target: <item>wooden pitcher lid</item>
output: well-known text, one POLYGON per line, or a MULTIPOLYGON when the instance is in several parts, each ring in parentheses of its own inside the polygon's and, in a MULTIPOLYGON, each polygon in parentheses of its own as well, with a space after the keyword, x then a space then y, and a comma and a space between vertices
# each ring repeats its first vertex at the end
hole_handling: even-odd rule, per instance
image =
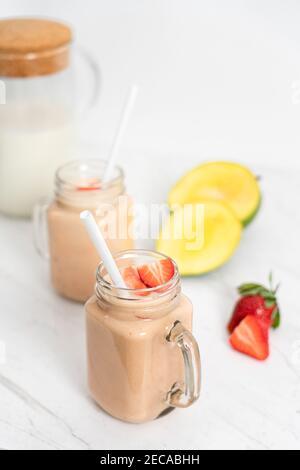
POLYGON ((59 22, 44 19, 24 18, 9 19, 0 20, 0 76, 13 77, 27 77, 52 74, 64 69, 69 65, 69 47, 72 40, 72 32, 69 27, 59 22))

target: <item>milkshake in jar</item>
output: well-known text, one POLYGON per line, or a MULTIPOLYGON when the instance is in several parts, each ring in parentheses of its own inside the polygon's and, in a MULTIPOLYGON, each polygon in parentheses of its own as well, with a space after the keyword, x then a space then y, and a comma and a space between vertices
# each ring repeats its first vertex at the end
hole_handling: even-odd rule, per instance
POLYGON ((81 160, 66 164, 57 171, 55 179, 55 196, 53 201, 37 205, 34 214, 35 242, 39 253, 50 260, 51 278, 54 289, 61 295, 69 299, 83 303, 87 301, 94 292, 96 270, 99 263, 99 256, 83 226, 80 220, 80 212, 87 208, 91 211, 105 236, 109 248, 113 253, 134 248, 133 231, 132 201, 126 193, 123 171, 117 166, 110 181, 105 184, 101 182, 106 166, 105 161, 97 160, 81 160))
POLYGON ((183 408, 190 406, 198 399, 200 391, 200 357, 197 343, 192 334, 192 324, 193 308, 191 302, 181 291, 181 282, 176 264, 168 258, 156 252, 136 250, 119 253, 113 257, 129 288, 116 288, 111 283, 104 265, 100 264, 97 274, 96 294, 86 303, 86 323, 89 391, 91 395, 101 408, 114 417, 127 422, 140 423, 155 419, 168 410, 176 407, 183 408), (153 286, 153 278, 160 280, 161 285, 150 288, 145 285, 144 281, 153 286))

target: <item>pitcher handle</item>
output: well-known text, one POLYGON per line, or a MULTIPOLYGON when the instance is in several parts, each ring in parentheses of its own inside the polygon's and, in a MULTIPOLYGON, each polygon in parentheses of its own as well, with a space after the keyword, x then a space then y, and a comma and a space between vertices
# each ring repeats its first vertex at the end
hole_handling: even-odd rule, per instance
POLYGON ((50 256, 49 252, 48 239, 48 234, 47 213, 50 205, 50 201, 44 199, 35 205, 33 213, 33 225, 34 243, 36 250, 41 257, 46 260, 49 260, 50 256))
POLYGON ((83 59, 83 61, 90 70, 91 74, 93 78, 93 84, 92 91, 89 96, 84 106, 80 111, 80 115, 85 115, 89 111, 96 105, 100 94, 101 82, 101 71, 99 66, 96 60, 81 46, 77 46, 76 51, 79 56, 83 59))
POLYGON ((167 341, 177 344, 181 351, 183 356, 185 375, 185 382, 182 387, 180 384, 175 384, 168 394, 167 399, 168 404, 173 407, 186 408, 193 404, 199 397, 201 385, 201 367, 200 354, 197 342, 191 332, 184 327, 180 321, 177 321, 172 328, 167 338, 167 341))

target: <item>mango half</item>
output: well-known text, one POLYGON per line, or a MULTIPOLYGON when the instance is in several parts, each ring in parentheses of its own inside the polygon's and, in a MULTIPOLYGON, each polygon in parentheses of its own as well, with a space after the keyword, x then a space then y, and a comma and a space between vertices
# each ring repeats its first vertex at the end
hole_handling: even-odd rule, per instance
POLYGON ((202 201, 202 205, 196 204, 191 205, 188 212, 182 207, 170 213, 161 230, 160 236, 156 246, 157 250, 174 259, 177 262, 181 276, 192 276, 204 274, 214 270, 221 266, 232 256, 240 242, 242 230, 242 225, 230 208, 221 202, 213 201, 202 201))
POLYGON ((209 162, 195 168, 186 174, 173 188, 170 192, 169 197, 169 205, 172 206, 178 204, 195 203, 203 200, 212 200, 222 202, 230 207, 238 219, 245 226, 249 224, 254 218, 258 211, 261 203, 261 194, 258 182, 254 174, 247 168, 239 164, 230 162, 209 162))

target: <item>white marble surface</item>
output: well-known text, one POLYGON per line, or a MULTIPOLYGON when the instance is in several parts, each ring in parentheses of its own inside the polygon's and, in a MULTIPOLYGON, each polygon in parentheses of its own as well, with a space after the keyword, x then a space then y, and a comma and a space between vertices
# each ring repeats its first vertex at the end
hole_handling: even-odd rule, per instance
MULTIPOLYGON (((33 250, 31 225, 27 222, 0 217, 0 341, 6 348, 6 358, 2 346, 0 357, 0 448, 9 449, 263 449, 300 449, 300 306, 299 299, 300 259, 299 242, 300 206, 299 171, 272 170, 269 166, 255 168, 263 177, 264 204, 257 219, 245 232, 242 242, 234 258, 219 271, 204 277, 184 280, 183 288, 195 305, 195 320, 194 331, 200 345, 203 364, 203 389, 200 401, 189 409, 176 411, 163 418, 145 425, 130 425, 116 421, 101 411, 88 397, 85 380, 85 346, 83 308, 57 297, 49 285, 47 267, 33 250), (283 320, 282 328, 271 335, 271 358, 265 363, 258 363, 231 350, 227 343, 226 324, 236 297, 235 286, 246 280, 264 281, 271 268, 282 283, 280 298, 283 320)), ((128 181, 135 196, 149 201, 153 192, 151 181, 145 186, 142 176, 152 171, 148 163, 138 178, 132 174, 128 181)), ((166 190, 177 176, 175 168, 172 175, 165 173, 160 177, 159 167, 155 174, 157 200, 163 200, 166 190)), ((137 167, 140 156, 130 156, 127 170, 137 167)))

